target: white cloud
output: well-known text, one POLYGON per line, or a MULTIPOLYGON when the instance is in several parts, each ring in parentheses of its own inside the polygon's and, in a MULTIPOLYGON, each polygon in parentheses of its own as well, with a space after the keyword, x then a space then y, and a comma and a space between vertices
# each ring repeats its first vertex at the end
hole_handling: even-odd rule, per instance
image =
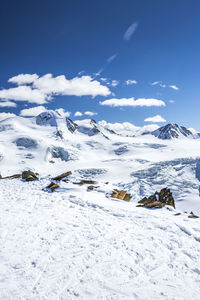
POLYGON ((83 116, 83 113, 79 111, 75 112, 74 115, 75 117, 79 117, 83 116))
POLYGON ((132 98, 123 98, 119 99, 115 98, 110 99, 100 102, 99 101, 100 105, 105 105, 115 107, 119 107, 130 106, 134 107, 139 106, 141 107, 144 106, 148 107, 153 106, 165 106, 165 102, 161 100, 150 98, 140 98, 135 100, 132 96, 132 98))
POLYGON ((126 85, 130 85, 137 84, 137 81, 136 80, 128 79, 130 80, 126 80, 125 83, 126 85))
POLYGON ((95 112, 87 111, 83 113, 85 114, 83 115, 93 116, 98 114, 95 112))
POLYGON ((0 101, 0 107, 16 107, 17 106, 16 103, 15 103, 11 101, 0 101))
POLYGON ((162 81, 155 81, 151 83, 152 86, 157 85, 161 86, 159 87, 165 88, 166 86, 166 84, 163 84, 162 81))
POLYGON ((37 89, 33 89, 29 86, 18 86, 18 87, 7 89, 0 90, 0 99, 10 100, 21 101, 26 101, 32 103, 42 104, 47 102, 47 99, 51 99, 41 91, 37 89))
POLYGON ((20 112, 20 116, 36 116, 40 114, 41 113, 46 111, 46 108, 43 106, 37 106, 30 108, 21 110, 20 112))
POLYGON ((155 81, 150 84, 154 86, 155 85, 157 85, 161 82, 159 81, 155 81))
POLYGON ((116 80, 112 80, 110 84, 114 87, 116 87, 119 83, 120 82, 116 80))
POLYGON ((90 95, 94 97, 98 95, 105 96, 109 95, 111 93, 108 88, 108 87, 102 85, 99 81, 91 79, 93 78, 89 76, 76 77, 69 80, 63 75, 55 77, 52 76, 52 74, 47 74, 37 79, 34 83, 34 87, 42 91, 46 94, 59 94, 64 95, 85 96, 90 95))
POLYGON ((107 62, 110 63, 119 55, 117 53, 111 56, 107 59, 107 62))
POLYGON ((169 100, 169 103, 175 103, 175 101, 173 100, 169 100))
POLYGON ((170 85, 169 87, 175 90, 179 90, 179 88, 175 85, 170 85))
POLYGON ((131 24, 126 31, 124 35, 124 39, 128 41, 129 41, 132 36, 136 30, 138 26, 138 23, 134 22, 136 23, 131 24))
POLYGON ((72 114, 68 111, 66 111, 62 108, 57 109, 55 111, 60 115, 63 117, 68 117, 72 114))
POLYGON ((20 74, 18 75, 13 77, 8 80, 8 82, 15 83, 18 85, 29 84, 34 82, 39 76, 36 74, 20 74))
POLYGON ((104 82, 107 82, 108 79, 103 77, 101 77, 100 80, 104 82))
POLYGON ((111 92, 108 87, 103 85, 98 81, 93 79, 89 76, 75 77, 69 80, 63 75, 55 77, 51 74, 47 74, 41 77, 36 74, 20 74, 16 76, 9 79, 8 82, 16 83, 20 86, 14 88, 4 89, 0 90, 0 99, 9 100, 22 101, 26 101, 32 103, 43 104, 51 100, 53 96, 60 95, 86 96, 90 96, 94 97, 98 95, 107 96, 111 94, 111 92), (26 83, 31 83, 31 86, 23 85, 26 83))
POLYGON ((156 116, 146 118, 144 121, 147 122, 151 122, 155 123, 166 122, 166 120, 162 117, 160 115, 156 115, 156 116))
POLYGON ((13 113, 7 113, 4 112, 0 113, 0 121, 7 118, 13 117, 17 116, 13 113))

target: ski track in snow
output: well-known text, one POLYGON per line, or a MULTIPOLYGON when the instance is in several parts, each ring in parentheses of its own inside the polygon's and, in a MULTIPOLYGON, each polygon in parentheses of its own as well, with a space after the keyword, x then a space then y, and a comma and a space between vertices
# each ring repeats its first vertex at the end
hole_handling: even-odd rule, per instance
POLYGON ((186 214, 175 216, 175 209, 149 210, 136 207, 134 203, 128 203, 106 199, 102 192, 87 192, 85 187, 68 188, 68 184, 62 184, 61 192, 48 193, 41 190, 49 182, 46 178, 37 182, 26 183, 19 180, 0 180, 0 209, 1 213, 0 228, 0 299, 188 299, 199 299, 200 285, 200 257, 199 253, 200 243, 200 221, 195 219, 188 219, 186 214))

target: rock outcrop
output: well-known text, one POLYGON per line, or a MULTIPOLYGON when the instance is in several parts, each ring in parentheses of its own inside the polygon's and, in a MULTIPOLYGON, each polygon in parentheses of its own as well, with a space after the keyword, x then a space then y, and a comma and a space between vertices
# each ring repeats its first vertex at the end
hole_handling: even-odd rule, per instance
POLYGON ((57 176, 52 178, 52 180, 59 181, 66 178, 67 177, 73 174, 71 173, 73 172, 69 171, 64 173, 63 173, 57 176))
POLYGON ((38 174, 33 172, 29 170, 27 171, 23 171, 22 174, 22 179, 23 179, 28 182, 31 181, 38 180, 39 178, 38 179, 38 174))
POLYGON ((129 195, 126 191, 122 190, 115 189, 112 193, 111 196, 113 198, 120 199, 118 200, 123 200, 128 202, 130 201, 132 197, 130 193, 129 195))
POLYGON ((175 204, 174 199, 172 193, 169 188, 164 188, 159 192, 156 191, 153 195, 152 195, 147 198, 148 197, 145 197, 141 200, 137 203, 139 203, 138 207, 155 208, 161 208, 166 205, 169 205, 175 208, 175 204))

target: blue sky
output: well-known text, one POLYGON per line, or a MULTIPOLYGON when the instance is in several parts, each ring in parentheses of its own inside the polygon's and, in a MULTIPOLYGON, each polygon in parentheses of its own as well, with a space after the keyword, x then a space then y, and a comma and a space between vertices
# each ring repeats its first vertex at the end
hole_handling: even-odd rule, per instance
MULTIPOLYGON (((77 111, 83 113, 82 119, 89 116, 83 112, 96 112, 95 116, 89 115, 98 121, 103 119, 109 122, 130 122, 136 125, 151 124, 151 118, 159 115, 167 122, 174 122, 200 130, 199 118, 200 104, 200 61, 199 57, 200 49, 200 20, 199 16, 200 4, 199 0, 173 0, 163 1, 159 0, 87 1, 80 0, 68 1, 33 1, 8 1, 1 4, 0 17, 1 45, 0 66, 0 113, 5 112, 26 115, 27 109, 38 106, 53 109, 63 108, 67 112, 71 112, 71 118, 76 119, 73 114, 77 111), (37 76, 30 77, 31 74, 37 74, 37 76), (25 77, 23 74, 30 74, 25 77)), ((157 117, 152 120, 163 120, 157 117)))

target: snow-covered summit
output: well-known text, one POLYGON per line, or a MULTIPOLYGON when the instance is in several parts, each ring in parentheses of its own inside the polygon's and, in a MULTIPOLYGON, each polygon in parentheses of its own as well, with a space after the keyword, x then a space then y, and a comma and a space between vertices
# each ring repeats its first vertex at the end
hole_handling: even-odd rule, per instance
POLYGON ((39 114, 36 118, 36 124, 39 125, 44 125, 57 126, 57 120, 58 118, 62 118, 62 117, 59 113, 59 112, 51 110, 47 111, 46 111, 39 114))
POLYGON ((183 126, 180 126, 174 123, 170 123, 166 125, 161 127, 156 130, 152 132, 152 135, 159 138, 160 139, 167 140, 175 138, 185 137, 189 137, 193 138, 195 137, 194 135, 190 130, 183 126))

